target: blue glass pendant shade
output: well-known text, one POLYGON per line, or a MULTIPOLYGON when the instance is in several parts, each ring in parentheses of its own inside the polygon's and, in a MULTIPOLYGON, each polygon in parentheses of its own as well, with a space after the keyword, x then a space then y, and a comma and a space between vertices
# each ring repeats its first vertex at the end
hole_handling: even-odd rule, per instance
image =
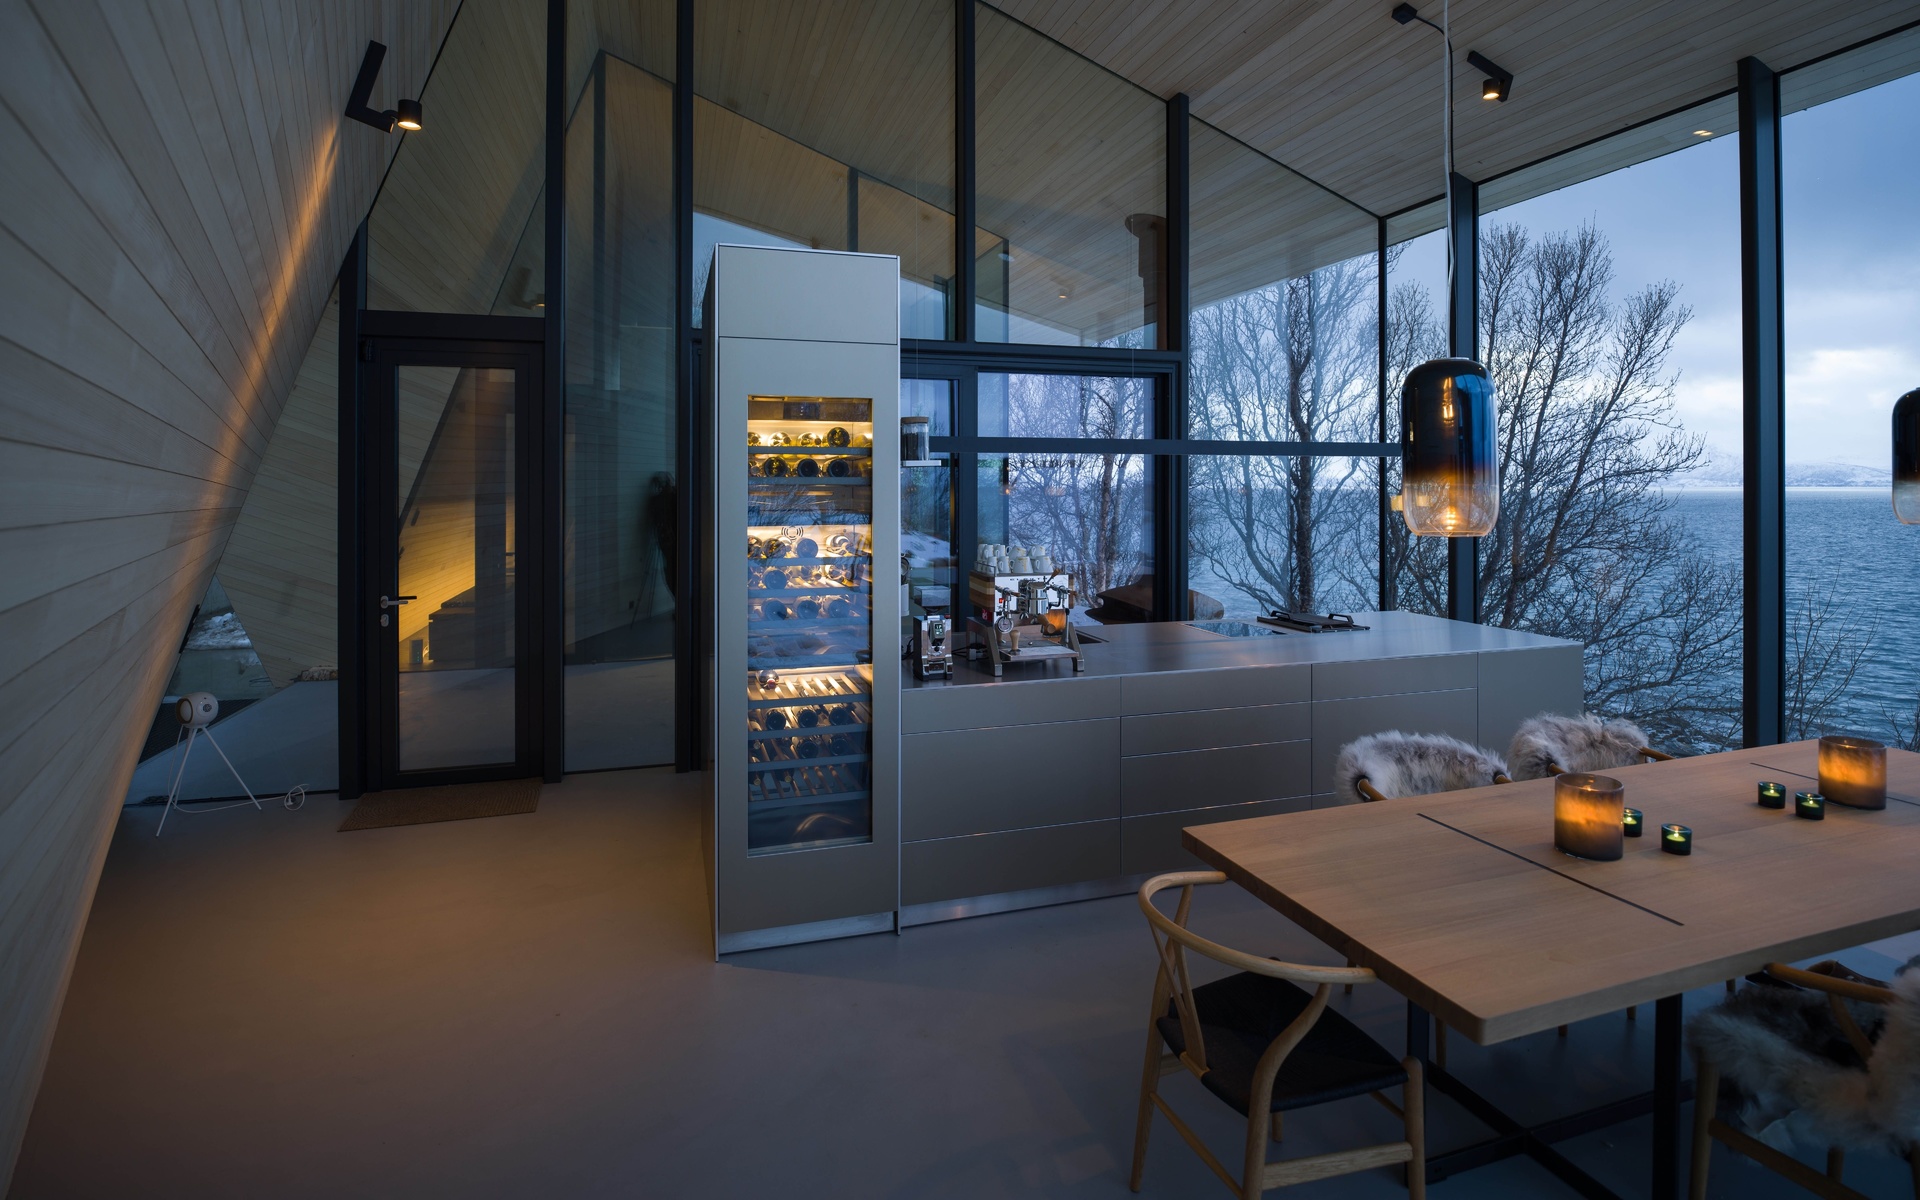
POLYGON ((1497 521, 1500 503, 1495 396, 1486 367, 1468 358, 1440 358, 1416 366, 1404 381, 1401 400, 1402 512, 1409 530, 1416 536, 1471 537, 1489 534, 1497 521))
POLYGON ((1894 406, 1892 421, 1892 502, 1897 519, 1904 524, 1920 524, 1920 388, 1902 395, 1894 406))

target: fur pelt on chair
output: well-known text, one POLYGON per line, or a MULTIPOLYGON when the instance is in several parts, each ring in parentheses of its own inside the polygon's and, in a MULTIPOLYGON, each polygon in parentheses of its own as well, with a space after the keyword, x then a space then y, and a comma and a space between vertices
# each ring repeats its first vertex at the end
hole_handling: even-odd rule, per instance
POLYGON ((1909 963, 1889 986, 1896 998, 1887 1008, 1846 1000, 1851 1015, 1874 1045, 1870 1060, 1863 1064, 1830 1011, 1826 994, 1799 988, 1751 984, 1688 1023, 1688 1040, 1693 1050, 1721 1071, 1718 1117, 1786 1153, 1796 1144, 1854 1150, 1885 1149, 1900 1155, 1920 1137, 1920 973, 1909 963))
POLYGON ((1575 772, 1594 772, 1640 763, 1640 750, 1647 745, 1645 735, 1635 723, 1622 719, 1607 720, 1592 714, 1572 717, 1548 713, 1530 718, 1519 727, 1507 753, 1513 780, 1543 779, 1552 774, 1548 764, 1555 763, 1564 770, 1575 772))
POLYGON ((1491 785, 1495 774, 1505 774, 1505 764, 1496 756, 1452 737, 1391 731, 1363 737, 1342 747, 1335 766, 1334 792, 1345 801, 1357 802, 1365 800, 1356 787, 1358 778, 1365 777, 1376 790, 1389 797, 1420 795, 1491 785))

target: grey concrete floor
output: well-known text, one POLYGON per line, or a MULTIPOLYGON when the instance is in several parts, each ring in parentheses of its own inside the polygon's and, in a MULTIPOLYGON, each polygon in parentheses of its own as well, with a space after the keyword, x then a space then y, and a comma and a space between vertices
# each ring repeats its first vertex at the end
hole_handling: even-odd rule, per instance
MULTIPOLYGON (((10 1196, 22 1200, 74 1197, 1123 1197, 1152 963, 1150 944, 1130 896, 710 961, 695 777, 643 771, 576 776, 546 789, 537 814, 338 835, 341 802, 317 796, 301 812, 239 810, 180 821, 155 840, 153 809, 126 810, 109 856, 10 1196)), ((1491 1049, 1456 1044, 1453 1068, 1511 1110, 1543 1119, 1647 1087, 1653 1023, 1612 1016, 1491 1049)), ((1242 893, 1222 887, 1206 897, 1197 923, 1224 941, 1282 957, 1330 963, 1335 956, 1242 893)), ((1362 1099, 1291 1117, 1286 1150, 1302 1154, 1396 1136, 1392 1117, 1362 1099)), ((1573 1158, 1627 1195, 1644 1195, 1649 1149, 1644 1119, 1563 1145, 1573 1158)), ((1214 1198, 1221 1187, 1162 1121, 1155 1127, 1144 1195, 1214 1198)), ((1437 1185, 1436 1198, 1571 1195, 1533 1164, 1515 1159, 1437 1185)), ((1190 1080, 1173 1081, 1176 1102, 1223 1152, 1236 1145, 1238 1120, 1190 1080)), ((1769 1173, 1721 1152, 1712 1194, 1731 1198, 1802 1195, 1769 1173)), ((1403 1002, 1381 986, 1338 1002, 1392 1048, 1403 1039, 1403 1002)), ((1394 1174, 1383 1171, 1293 1189, 1300 1197, 1404 1197, 1394 1174)), ((1848 1181, 1873 1196, 1908 1195, 1904 1164, 1857 1156, 1848 1181)), ((1430 1101, 1435 1146, 1463 1145, 1483 1132, 1447 1100, 1430 1101)), ((1849 961, 1884 974, 1892 960, 1864 948, 1849 961)))

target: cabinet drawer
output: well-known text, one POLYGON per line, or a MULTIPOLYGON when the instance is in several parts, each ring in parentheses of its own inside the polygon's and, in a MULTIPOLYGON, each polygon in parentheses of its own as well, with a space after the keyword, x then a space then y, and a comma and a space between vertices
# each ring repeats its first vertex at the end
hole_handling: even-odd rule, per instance
POLYGON ((901 698, 903 731, 909 734, 1094 719, 1119 716, 1121 685, 1119 678, 1081 676, 1068 679, 934 685, 902 688, 901 698))
POLYGON ((1308 810, 1311 800, 1305 796, 1284 799, 1181 812, 1171 812, 1124 818, 1121 823, 1121 868, 1124 875, 1151 874, 1179 870, 1213 869, 1182 846, 1181 831, 1188 827, 1308 810))
POLYGON ((1125 816, 1213 807, 1221 805, 1303 796, 1310 794, 1310 741, 1287 742, 1125 758, 1120 764, 1122 812, 1125 816))
POLYGON ((1314 664, 1312 668, 1312 700, 1317 701, 1475 688, 1477 679, 1477 654, 1455 654, 1314 664))
POLYGON ((1122 681, 1122 713, 1126 715, 1177 712, 1300 702, 1310 699, 1311 667, 1303 663, 1273 666, 1228 668, 1198 671, 1179 671, 1125 676, 1122 681))
POLYGON ((1081 824, 909 843, 901 847, 902 904, 911 905, 1056 886, 1117 877, 1120 873, 1121 833, 1118 819, 1081 824))
POLYGON ((908 735, 903 737, 902 798, 902 840, 912 841, 1114 818, 1119 815, 1119 719, 1110 719, 908 735))
POLYGON ((1333 768, 1340 750, 1348 743, 1364 735, 1394 730, 1410 733, 1435 733, 1449 735, 1473 744, 1477 737, 1477 708, 1474 689, 1395 695, 1313 703, 1312 709, 1312 793, 1324 793, 1333 791, 1333 768))
POLYGON ((1307 739, 1310 735, 1309 705, 1300 703, 1175 713, 1124 716, 1122 720, 1122 754, 1126 756, 1166 753, 1307 739))

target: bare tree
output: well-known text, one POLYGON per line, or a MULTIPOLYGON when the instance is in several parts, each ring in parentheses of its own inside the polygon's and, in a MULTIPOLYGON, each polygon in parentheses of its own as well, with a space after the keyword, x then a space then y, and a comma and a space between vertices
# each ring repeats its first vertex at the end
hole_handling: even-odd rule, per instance
MULTIPOLYGON (((1227 441, 1298 442, 1366 438, 1375 414, 1374 261, 1365 259, 1342 262, 1197 309, 1193 314, 1190 359, 1190 401, 1194 437, 1227 441)), ((1319 457, 1221 455, 1192 461, 1190 552, 1224 582, 1264 608, 1314 609, 1338 588, 1319 568, 1344 525, 1348 497, 1358 494, 1364 460, 1319 457)))
MULTIPOLYGON (((1083 605, 1090 605, 1101 591, 1131 583, 1149 569, 1151 516, 1146 459, 1137 455, 1098 453, 1015 455, 1000 460, 998 484, 1007 543, 1047 548, 1060 569, 1072 572, 1083 605)), ((1151 432, 1152 388, 1148 381, 1121 377, 1014 375, 1007 380, 1006 414, 1008 436, 1112 439, 1147 436, 1151 432)), ((983 528, 982 540, 994 540, 983 528)))
MULTIPOLYGON (((1855 718, 1849 703, 1854 680, 1877 632, 1873 624, 1862 630, 1843 631, 1842 626, 1850 619, 1848 611, 1838 609, 1834 586, 1822 587, 1809 583, 1788 618, 1785 705, 1785 737, 1790 741, 1812 738, 1835 731, 1835 725, 1855 718)), ((1889 717, 1896 739, 1903 744, 1909 740, 1898 719, 1889 717)))

